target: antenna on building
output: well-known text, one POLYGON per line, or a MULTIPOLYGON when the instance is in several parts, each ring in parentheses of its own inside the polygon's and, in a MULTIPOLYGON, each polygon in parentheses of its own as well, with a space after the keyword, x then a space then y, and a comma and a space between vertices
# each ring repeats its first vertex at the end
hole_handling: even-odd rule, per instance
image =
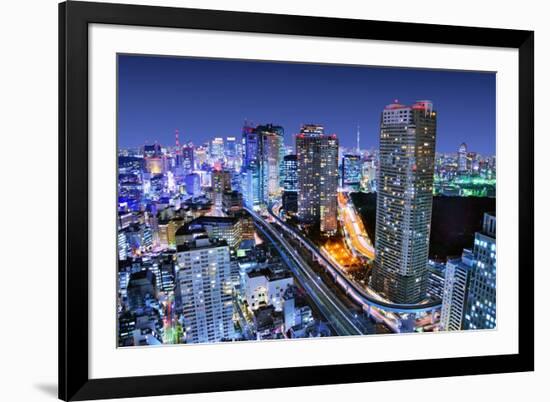
POLYGON ((357 154, 360 154, 360 127, 361 126, 357 125, 357 148, 356 150, 357 154))

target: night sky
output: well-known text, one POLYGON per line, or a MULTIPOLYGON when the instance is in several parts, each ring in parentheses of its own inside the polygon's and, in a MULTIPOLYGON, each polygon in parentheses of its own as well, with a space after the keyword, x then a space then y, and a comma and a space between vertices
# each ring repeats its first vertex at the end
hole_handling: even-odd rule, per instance
POLYGON ((467 142, 469 150, 485 154, 495 154, 495 75, 491 73, 465 72, 309 64, 139 56, 121 56, 119 58, 119 101, 118 105, 119 147, 136 147, 156 141, 162 145, 174 145, 174 129, 180 129, 180 141, 201 144, 215 137, 235 136, 240 139, 242 127, 245 119, 256 124, 274 123, 285 127, 285 144, 294 145, 293 136, 304 122, 323 124, 326 132, 338 134, 341 146, 355 147, 357 125, 361 126, 361 149, 377 148, 378 144, 378 131, 380 114, 385 105, 397 98, 400 103, 409 104, 421 99, 431 99, 438 114, 436 146, 438 152, 454 152, 461 142, 467 142))

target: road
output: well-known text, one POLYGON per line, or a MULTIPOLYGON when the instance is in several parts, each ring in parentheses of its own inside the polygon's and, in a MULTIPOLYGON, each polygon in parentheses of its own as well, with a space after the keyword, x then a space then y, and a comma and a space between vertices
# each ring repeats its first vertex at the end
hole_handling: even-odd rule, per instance
POLYGON ((365 326, 356 316, 330 289, 314 271, 298 252, 290 245, 283 235, 273 228, 272 225, 254 211, 247 208, 246 209, 254 220, 257 228, 273 245, 278 251, 289 267, 300 284, 311 298, 321 313, 327 320, 336 333, 341 336, 352 335, 363 335, 369 333, 365 326))
POLYGON ((361 218, 359 217, 353 204, 348 195, 343 192, 339 192, 338 195, 339 213, 343 226, 347 245, 355 252, 371 260, 373 260, 375 256, 375 250, 370 239, 369 238, 361 218))
MULTIPOLYGON (((441 301, 432 301, 416 304, 396 304, 383 299, 370 289, 366 289, 352 280, 338 267, 314 244, 295 228, 289 225, 273 212, 273 205, 268 208, 268 211, 278 225, 284 230, 291 234, 301 242, 325 267, 338 284, 342 287, 351 298, 361 305, 365 310, 372 311, 371 308, 374 307, 385 312, 398 313, 409 313, 430 312, 441 306, 441 301)), ((399 329, 394 326, 393 330, 397 331, 399 329)))

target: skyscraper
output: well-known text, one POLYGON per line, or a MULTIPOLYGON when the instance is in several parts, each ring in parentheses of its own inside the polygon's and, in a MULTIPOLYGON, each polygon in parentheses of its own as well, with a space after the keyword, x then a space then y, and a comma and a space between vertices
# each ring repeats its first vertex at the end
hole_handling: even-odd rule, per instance
POLYGON ((324 135, 324 126, 310 124, 302 126, 300 134, 296 135, 297 172, 298 178, 298 217, 302 222, 311 224, 320 223, 321 234, 328 235, 335 233, 337 229, 337 200, 338 178, 338 138, 334 135, 324 135))
POLYGON ((464 329, 488 329, 496 327, 496 216, 489 214, 485 214, 484 218, 482 231, 476 233, 474 242, 472 274, 469 282, 467 303, 464 318, 464 329))
POLYGON ((233 338, 234 333, 232 318, 233 311, 231 291, 231 268, 229 247, 225 241, 219 241, 211 240, 206 237, 198 237, 193 241, 177 245, 177 260, 179 267, 177 276, 178 290, 180 296, 187 343, 195 343, 216 342, 233 338))
POLYGON ((181 166, 184 174, 188 174, 194 171, 194 147, 192 143, 189 143, 181 147, 181 156, 179 156, 181 159, 181 166))
POLYGON ((345 154, 342 159, 342 186, 359 187, 361 181, 362 171, 361 157, 358 155, 345 154))
POLYGON ((284 156, 282 165, 283 185, 282 208, 288 213, 297 213, 297 201, 298 197, 297 192, 298 187, 297 164, 297 156, 294 154, 284 156))
POLYGON ((266 199, 280 192, 280 183, 281 165, 284 155, 284 132, 282 127, 269 124, 264 126, 259 126, 255 129, 260 132, 262 140, 263 173, 265 177, 264 181, 267 188, 263 191, 267 193, 266 199))
POLYGON ((247 124, 244 125, 242 132, 242 138, 243 166, 247 168, 255 165, 258 159, 259 139, 253 127, 252 127, 247 124))
POLYGON ((459 173, 463 173, 467 171, 468 169, 467 147, 466 143, 463 143, 459 146, 457 155, 458 157, 458 171, 459 173))
POLYGON ((283 161, 283 187, 284 191, 297 191, 298 182, 297 169, 297 157, 295 154, 292 154, 284 156, 283 161))
POLYGON ((234 158, 236 155, 237 148, 237 144, 236 137, 226 137, 225 148, 225 153, 228 158, 234 158))
POLYGON ((211 162, 213 163, 221 161, 223 161, 224 157, 224 142, 223 138, 219 137, 215 137, 212 141, 210 145, 210 152, 211 162))
POLYGON ((246 206, 250 208, 258 207, 263 203, 263 199, 260 195, 258 190, 260 187, 259 173, 257 168, 253 166, 249 166, 247 167, 243 167, 241 174, 241 186, 243 194, 243 200, 246 206))
POLYGON ((128 156, 118 156, 118 195, 120 203, 128 202, 128 207, 133 210, 139 210, 141 201, 143 196, 143 172, 144 162, 143 158, 128 156))
POLYGON ((243 172, 245 172, 246 180, 253 187, 245 190, 249 195, 246 201, 248 205, 260 206, 268 203, 269 197, 279 193, 280 189, 280 176, 281 164, 284 154, 284 131, 282 127, 271 124, 261 125, 254 128, 246 126, 243 129, 243 172))
POLYGON ((379 168, 375 246, 376 254, 371 283, 372 288, 396 303, 418 303, 425 297, 427 282, 427 269, 432 206, 436 127, 436 114, 430 101, 419 101, 410 107, 396 103, 386 106, 381 117, 379 168))
POLYGON ((214 170, 212 173, 212 182, 213 194, 214 202, 217 207, 221 207, 223 197, 223 193, 227 191, 231 191, 231 174, 229 171, 221 170, 214 170))
POLYGON ((446 265, 440 324, 440 328, 447 331, 458 330, 462 330, 463 317, 467 298, 468 286, 472 269, 471 252, 465 249, 461 259, 452 259, 448 261, 446 265))

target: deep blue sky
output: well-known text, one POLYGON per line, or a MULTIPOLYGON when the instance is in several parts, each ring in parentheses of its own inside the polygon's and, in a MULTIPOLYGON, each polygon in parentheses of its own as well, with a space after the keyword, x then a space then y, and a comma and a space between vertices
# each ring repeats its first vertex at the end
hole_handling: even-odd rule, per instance
POLYGON ((180 129, 180 142, 192 141, 198 145, 217 136, 239 136, 245 119, 257 124, 274 123, 284 126, 287 144, 294 144, 293 136, 303 122, 324 124, 326 132, 338 134, 342 146, 355 146, 357 124, 361 132, 361 148, 377 147, 380 114, 385 105, 396 99, 407 105, 419 99, 431 99, 438 114, 436 146, 439 152, 455 151, 461 142, 467 142, 469 150, 487 154, 495 154, 495 74, 485 73, 307 64, 144 56, 119 56, 119 146, 134 147, 156 141, 163 145, 174 145, 174 129, 180 129))

